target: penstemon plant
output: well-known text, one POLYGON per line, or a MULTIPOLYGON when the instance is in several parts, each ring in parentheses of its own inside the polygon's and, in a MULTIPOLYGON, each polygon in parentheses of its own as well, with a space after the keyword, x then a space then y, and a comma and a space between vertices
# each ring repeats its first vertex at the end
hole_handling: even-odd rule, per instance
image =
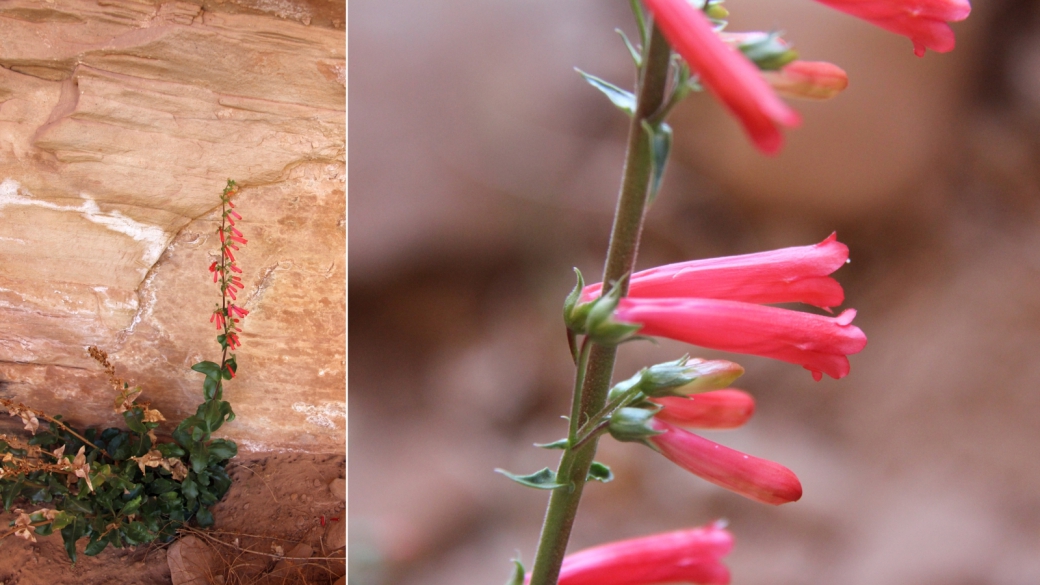
POLYGON ((13 535, 35 542, 35 535, 47 535, 60 530, 67 554, 74 564, 77 558, 76 542, 86 537, 85 555, 97 555, 110 544, 118 548, 172 539, 179 527, 192 520, 200 527, 212 526, 215 520, 209 508, 224 496, 232 482, 224 467, 237 453, 236 443, 211 435, 235 416, 228 401, 223 400, 223 383, 235 376, 238 367, 233 350, 241 346, 239 323, 249 312, 235 303, 238 291, 244 288, 233 252, 248 242, 234 224, 243 218, 235 211, 232 198, 240 188, 230 179, 221 195, 220 258, 209 267, 222 296, 209 321, 217 326, 221 362, 202 361, 191 368, 205 375, 202 403, 171 432, 172 441, 161 441, 156 432, 164 416, 147 402, 137 402, 143 390, 118 378, 106 352, 91 346, 88 354, 103 367, 116 394, 114 411, 122 414, 127 430, 117 428, 77 430, 63 421, 61 415, 52 416, 2 397, 0 402, 12 416, 20 418, 31 435, 29 439, 0 434, 0 496, 7 511, 16 503, 36 510, 14 509, 16 517, 0 538, 13 535), (40 420, 48 424, 41 431, 40 420))
MULTIPOLYGON (((662 583, 730 583, 729 569, 720 561, 733 547, 733 537, 721 522, 602 545, 564 557, 582 492, 589 480, 607 482, 614 477, 607 466, 594 460, 599 438, 607 433, 616 440, 642 443, 700 478, 759 502, 776 505, 800 500, 803 491, 797 476, 784 466, 724 447, 684 429, 738 428, 752 415, 755 400, 747 393, 728 386, 745 371, 735 362, 684 357, 648 367, 610 387, 618 344, 659 336, 713 349, 767 357, 804 366, 817 381, 825 374, 837 379, 850 373, 849 355, 863 350, 868 339, 852 322, 857 312, 850 308, 832 317, 769 306, 781 303, 805 303, 828 311, 844 302, 843 288, 830 275, 848 261, 849 249, 833 234, 818 244, 731 257, 690 261, 634 272, 644 216, 659 191, 672 142, 672 130, 665 120, 672 108, 691 92, 708 90, 738 119, 754 145, 765 154, 776 154, 784 144, 781 128, 800 125, 800 116, 777 96, 827 100, 847 86, 846 72, 831 63, 798 60, 798 54, 776 33, 726 31, 728 12, 718 0, 630 0, 639 35, 636 43, 621 35, 637 70, 636 90, 632 93, 585 72, 580 75, 630 117, 626 160, 602 281, 587 286, 577 270, 577 285, 564 302, 564 321, 576 370, 567 437, 537 446, 563 451, 558 467, 524 475, 496 470, 522 485, 552 492, 531 573, 517 559, 509 585, 648 585, 662 583)), ((817 0, 910 39, 919 57, 928 49, 944 53, 954 48, 954 34, 947 23, 965 19, 971 10, 967 0, 817 0)))

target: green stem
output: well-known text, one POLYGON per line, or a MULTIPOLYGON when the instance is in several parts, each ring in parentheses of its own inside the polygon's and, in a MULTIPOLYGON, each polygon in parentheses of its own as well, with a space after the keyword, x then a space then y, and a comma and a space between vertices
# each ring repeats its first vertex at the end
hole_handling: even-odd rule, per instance
POLYGON ((570 445, 574 445, 579 428, 579 419, 576 415, 580 414, 581 401, 581 392, 584 382, 589 355, 593 345, 587 337, 583 340, 576 364, 575 386, 573 392, 573 399, 569 424, 568 440, 570 445))
MULTIPOLYGON (((643 122, 651 117, 663 104, 668 77, 670 48, 658 28, 654 26, 650 40, 644 48, 643 66, 639 83, 637 108, 631 120, 624 173, 603 276, 604 287, 609 286, 633 270, 641 232, 652 168, 652 156, 649 138, 643 128, 643 122)), ((557 473, 557 482, 569 485, 552 491, 529 585, 552 585, 556 584, 581 496, 596 449, 598 435, 577 448, 564 450, 557 473)), ((594 345, 590 351, 580 399, 574 401, 575 408, 571 415, 572 424, 581 425, 604 406, 613 371, 616 348, 594 345)), ((627 291, 627 284, 622 283, 624 295, 627 291)))

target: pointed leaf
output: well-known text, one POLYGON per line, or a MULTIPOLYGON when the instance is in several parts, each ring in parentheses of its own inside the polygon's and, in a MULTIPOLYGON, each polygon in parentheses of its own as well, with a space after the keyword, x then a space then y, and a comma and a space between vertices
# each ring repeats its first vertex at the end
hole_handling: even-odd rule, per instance
POLYGON ((583 76, 588 83, 606 95, 615 106, 624 111, 630 116, 634 113, 636 100, 633 94, 597 77, 576 69, 579 74, 583 76))
POLYGON ((545 468, 535 473, 524 476, 516 475, 502 469, 495 469, 495 471, 522 485, 538 489, 547 489, 549 490, 563 487, 567 484, 561 484, 556 482, 556 474, 550 468, 545 468))
POLYGON ((534 443, 534 446, 541 448, 548 449, 566 449, 568 445, 568 438, 563 438, 556 441, 548 443, 534 443))
POLYGON ((671 127, 665 122, 654 128, 644 122, 644 128, 648 133, 650 137, 652 157, 652 174, 648 197, 648 203, 652 203, 655 199, 662 184, 665 168, 669 157, 673 139, 673 133, 671 127))
POLYGON ((220 365, 210 361, 203 361, 191 366, 192 370, 205 374, 206 376, 215 380, 219 380, 221 377, 221 369, 220 365))

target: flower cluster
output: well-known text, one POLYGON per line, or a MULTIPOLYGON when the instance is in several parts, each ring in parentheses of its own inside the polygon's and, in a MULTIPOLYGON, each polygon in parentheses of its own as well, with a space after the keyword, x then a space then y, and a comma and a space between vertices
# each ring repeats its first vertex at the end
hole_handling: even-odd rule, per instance
MULTIPOLYGON (((687 0, 645 0, 645 5, 654 16, 655 22, 672 46, 698 75, 701 82, 740 122, 757 147, 768 155, 778 152, 784 142, 779 127, 794 127, 800 125, 800 116, 780 100, 751 59, 722 39, 705 13, 687 0)), ((963 20, 970 14, 969 0, 816 0, 821 3, 865 20, 892 32, 906 36, 913 42, 915 54, 922 57, 927 49, 946 53, 954 48, 954 34, 947 23, 963 20)), ((786 90, 805 97, 818 98, 831 96, 848 84, 843 70, 829 64, 795 65, 786 76, 771 76, 786 90)))
MULTIPOLYGON (((236 303, 238 292, 245 288, 240 276, 242 272, 236 263, 234 252, 240 250, 239 245, 248 244, 241 231, 236 228, 235 223, 243 218, 236 210, 232 197, 238 193, 239 189, 235 181, 229 180, 221 196, 222 208, 221 222, 218 232, 221 244, 220 259, 213 262, 209 267, 214 283, 219 283, 222 296, 221 302, 212 313, 210 320, 221 333, 218 337, 218 341, 225 350, 233 350, 241 346, 239 322, 250 312, 236 303)), ((231 377, 235 375, 235 366, 233 362, 225 365, 231 377)))
MULTIPOLYGON (((866 335, 851 323, 857 312, 850 308, 834 318, 769 306, 765 304, 801 302, 828 310, 844 301, 843 288, 829 275, 848 261, 848 248, 832 235, 819 244, 745 255, 685 262, 658 267, 634 274, 630 279, 629 296, 617 301, 614 316, 620 322, 639 326, 642 335, 665 337, 708 348, 762 356, 802 365, 819 381, 824 372, 835 379, 849 374, 848 355, 861 351, 866 346, 866 335)), ((579 299, 589 302, 602 292, 602 284, 595 284, 584 288, 579 299)))

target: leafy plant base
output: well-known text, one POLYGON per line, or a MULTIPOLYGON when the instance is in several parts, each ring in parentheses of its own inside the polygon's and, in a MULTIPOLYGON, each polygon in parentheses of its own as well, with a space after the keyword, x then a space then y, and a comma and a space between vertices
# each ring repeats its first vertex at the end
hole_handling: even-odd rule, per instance
MULTIPOLYGON (((287 552, 299 541, 312 547, 314 557, 343 556, 343 552, 321 547, 332 540, 334 528, 345 528, 344 502, 329 490, 329 482, 345 475, 344 455, 272 454, 239 454, 227 467, 234 483, 222 501, 212 507, 216 525, 206 533, 229 544, 210 543, 225 561, 225 585, 253 583, 267 575, 277 583, 300 583, 329 584, 345 572, 342 562, 316 560, 305 567, 284 567, 272 574, 277 558, 238 551, 230 545, 236 536, 224 533, 238 533, 239 547, 272 554, 272 543, 287 552), (326 518, 326 528, 321 526, 321 515, 326 518)), ((77 564, 72 567, 59 534, 39 536, 36 544, 11 537, 0 542, 0 582, 24 585, 104 584, 121 585, 170 585, 170 575, 164 546, 141 546, 134 550, 109 548, 93 558, 82 554, 87 539, 81 540, 77 564)), ((0 518, 4 525, 15 518, 12 513, 3 513, 0 518)))

